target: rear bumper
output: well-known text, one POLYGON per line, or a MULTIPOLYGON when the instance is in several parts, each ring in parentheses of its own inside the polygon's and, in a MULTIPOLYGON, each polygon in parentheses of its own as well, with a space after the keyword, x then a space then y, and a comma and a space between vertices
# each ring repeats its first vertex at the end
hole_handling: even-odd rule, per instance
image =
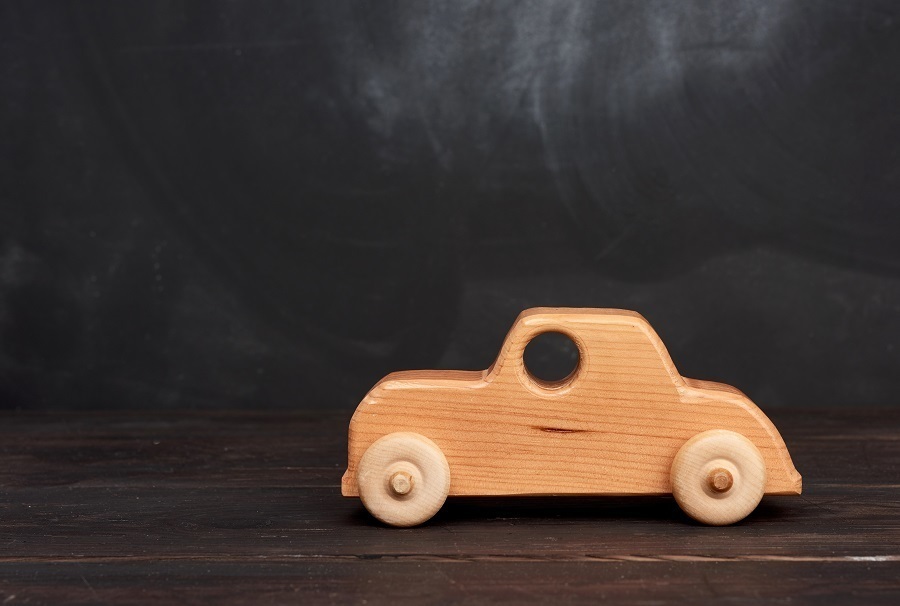
POLYGON ((342 496, 347 497, 358 497, 359 495, 358 488, 355 479, 348 469, 342 476, 341 487, 342 496))

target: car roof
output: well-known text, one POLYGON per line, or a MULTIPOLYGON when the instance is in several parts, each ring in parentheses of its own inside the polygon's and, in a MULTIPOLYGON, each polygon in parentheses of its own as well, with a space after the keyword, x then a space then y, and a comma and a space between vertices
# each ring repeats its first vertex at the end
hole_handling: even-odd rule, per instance
POLYGON ((534 327, 546 323, 548 330, 552 331, 554 327, 564 328, 568 326, 572 327, 573 333, 578 333, 577 324, 602 324, 616 326, 627 326, 643 333, 655 349, 661 362, 675 384, 680 387, 684 385, 684 379, 677 370, 664 344, 654 329, 642 315, 634 311, 614 308, 538 307, 527 309, 520 313, 510 332, 516 331, 520 327, 534 327))
POLYGON ((546 317, 552 319, 565 316, 567 322, 576 322, 580 319, 602 318, 609 323, 618 323, 617 319, 626 324, 632 324, 636 321, 649 327, 649 322, 640 314, 634 311, 614 308, 589 308, 567 307, 534 307, 522 311, 517 318, 516 323, 522 322, 539 317, 546 317))

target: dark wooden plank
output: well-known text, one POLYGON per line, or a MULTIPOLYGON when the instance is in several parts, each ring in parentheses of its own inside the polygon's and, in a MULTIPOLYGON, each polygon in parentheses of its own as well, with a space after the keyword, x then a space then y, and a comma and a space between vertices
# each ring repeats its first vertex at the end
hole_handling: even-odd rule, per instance
POLYGON ((320 563, 308 562, 249 563, 242 561, 206 562, 169 560, 113 563, 53 563, 0 565, 0 604, 139 604, 155 602, 178 604, 301 604, 458 604, 489 603, 595 604, 601 601, 625 604, 737 603, 840 604, 850 603, 895 605, 900 599, 896 565, 887 563, 743 562, 481 562, 477 563, 353 561, 320 563))
POLYGON ((219 487, 183 488, 162 487, 80 488, 57 487, 4 490, 0 502, 3 522, 0 543, 8 546, 0 560, 98 558, 143 556, 189 557, 225 552, 246 558, 309 558, 365 556, 441 557, 468 560, 499 558, 560 559, 692 556, 718 558, 798 556, 808 558, 900 557, 900 488, 874 488, 862 495, 849 496, 834 487, 803 498, 773 497, 739 525, 723 528, 704 527, 685 519, 671 499, 541 499, 452 499, 430 524, 416 529, 390 529, 374 523, 356 500, 342 499, 332 489, 219 487))
POLYGON ((7 415, 0 424, 0 587, 0 601, 40 603, 142 602, 161 598, 200 603, 280 602, 297 597, 321 603, 402 598, 418 603, 466 601, 589 601, 603 595, 627 602, 714 598, 835 598, 887 603, 897 598, 900 574, 900 410, 853 411, 826 409, 815 411, 777 411, 772 416, 784 434, 805 484, 803 497, 769 497, 750 518, 731 528, 707 528, 688 521, 670 499, 451 499, 443 511, 424 528, 398 530, 381 527, 365 514, 358 500, 339 497, 339 480, 345 464, 347 415, 217 414, 7 415))
POLYGON ((3 463, 0 473, 0 486, 114 486, 158 484, 252 486, 337 486, 346 463, 346 427, 350 414, 321 416, 278 414, 251 415, 220 413, 208 416, 183 414, 161 416, 124 414, 104 415, 31 415, 5 416, 0 431, 0 453, 3 463))

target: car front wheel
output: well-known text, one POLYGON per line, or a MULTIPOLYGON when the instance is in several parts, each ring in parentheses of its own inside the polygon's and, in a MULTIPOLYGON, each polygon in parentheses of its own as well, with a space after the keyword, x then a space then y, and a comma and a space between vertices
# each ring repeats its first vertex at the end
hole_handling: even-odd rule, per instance
POLYGON ((746 437, 736 432, 725 430, 710 430, 696 435, 683 445, 674 458, 671 469, 672 492, 678 504, 687 515, 702 523, 712 525, 728 525, 742 520, 756 508, 764 494, 766 482, 766 469, 764 459, 756 446, 746 437))
POLYGON ((406 527, 422 524, 435 515, 445 502, 450 486, 450 470, 446 459, 439 447, 432 441, 424 436, 411 432, 396 432, 382 437, 369 446, 360 460, 357 476, 360 497, 365 507, 374 517, 391 526, 406 527))

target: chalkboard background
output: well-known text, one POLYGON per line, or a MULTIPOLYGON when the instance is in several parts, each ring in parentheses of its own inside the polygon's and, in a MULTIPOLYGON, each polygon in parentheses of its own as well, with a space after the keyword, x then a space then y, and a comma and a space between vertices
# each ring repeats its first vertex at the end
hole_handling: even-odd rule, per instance
MULTIPOLYGON (((900 385, 900 5, 892 1, 619 2, 3 2, 0 17, 0 407, 11 409, 118 408, 351 408, 382 374, 402 368, 486 368, 519 310, 538 304, 638 309, 657 328, 683 375, 732 382, 764 406, 897 404, 900 385)), ((535 355, 536 371, 564 363, 571 353, 560 345, 535 355)))

